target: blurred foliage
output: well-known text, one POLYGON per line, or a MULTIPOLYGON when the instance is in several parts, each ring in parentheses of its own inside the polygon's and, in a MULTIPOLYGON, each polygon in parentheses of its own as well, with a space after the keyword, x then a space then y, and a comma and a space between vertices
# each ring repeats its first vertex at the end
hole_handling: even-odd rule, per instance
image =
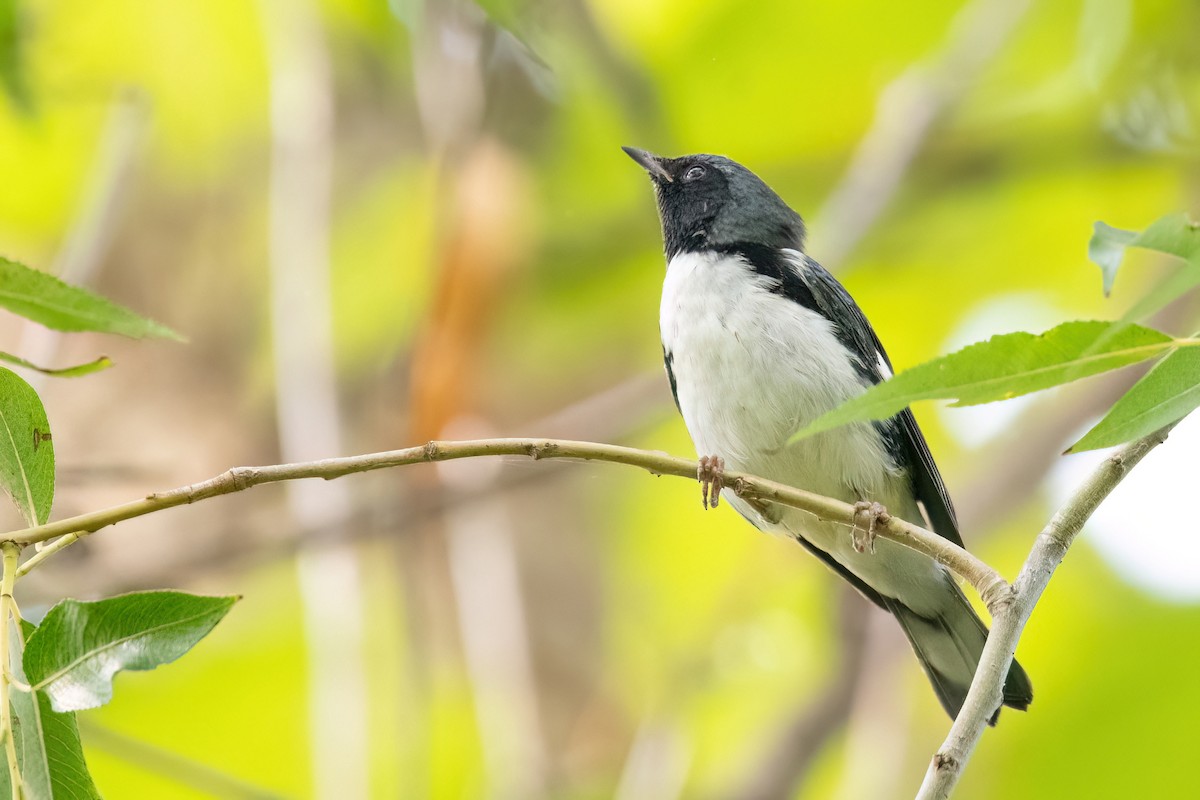
POLYGON ((17 0, 3 0, 0 4, 0 83, 13 107, 18 110, 29 111, 31 100, 23 71, 22 58, 22 25, 17 0))
MULTIPOLYGON (((331 293, 348 447, 362 451, 411 444, 410 401, 422 381, 420 350, 459 370, 453 418, 494 431, 550 436, 536 421, 639 376, 660 373, 657 308, 662 269, 657 223, 644 177, 618 149, 624 143, 670 154, 719 151, 751 167, 812 221, 843 173, 886 88, 912 66, 929 66, 962 3, 746 3, 612 0, 467 4, 320 0, 334 90, 331 293), (454 279, 487 289, 477 327, 450 341, 435 336, 455 253, 474 253, 454 279)), ((51 271, 91 202, 111 108, 135 95, 151 109, 135 162, 115 195, 94 288, 187 334, 191 344, 103 343, 117 368, 40 389, 55 432, 59 514, 88 510, 212 475, 234 464, 275 462, 266 267, 271 80, 261 3, 23 0, 0 5, 0 242, 0 255, 51 271)), ((528 641, 508 645, 529 655, 543 795, 559 798, 605 798, 650 782, 661 796, 725 796, 749 779, 790 720, 823 695, 842 667, 836 582, 799 547, 760 535, 726 509, 703 513, 695 486, 609 467, 504 464, 512 481, 475 534, 508 540, 517 560, 528 641)), ((1198 6, 1176 0, 1035 3, 1015 34, 960 102, 940 115, 890 206, 840 271, 900 369, 938 355, 991 301, 1014 299, 1011 331, 1048 305, 1065 318, 1117 319, 1173 266, 1151 252, 1130 251, 1115 298, 1105 301, 1086 251, 1093 222, 1140 230, 1167 211, 1197 208, 1198 6)), ((198 651, 147 681, 117 679, 118 702, 78 716, 99 790, 109 797, 202 797, 142 752, 87 735, 90 724, 150 743, 285 797, 311 796, 307 670, 291 539, 304 529, 267 489, 105 530, 24 580, 23 609, 44 599, 167 586, 246 598, 198 651)), ((1007 713, 985 737, 958 795, 965 798, 1180 797, 1200 794, 1187 721, 1200 703, 1189 669, 1200 638, 1200 607, 1168 602, 1121 583, 1084 535, 1035 612, 1019 652, 1037 688, 1029 714, 1007 713)), ((415 471, 356 481, 364 579, 373 796, 479 797, 520 782, 488 760, 498 742, 481 719, 489 674, 471 670, 453 581, 420 578, 449 571, 437 538, 445 520, 421 504, 447 490, 415 471)), ((845 726, 830 732, 796 798, 846 797, 865 784, 879 797, 910 797, 948 724, 909 654, 884 639, 845 726)), ((661 376, 653 401, 608 405, 569 424, 569 433, 688 454, 690 445, 661 376)), ((1038 492, 1007 498, 1007 516, 963 537, 983 558, 1012 575, 1052 505, 1038 492)), ((926 408, 916 410, 952 493, 961 503, 995 467, 926 408)), ((1176 336, 1196 329, 1195 302, 1185 295, 1158 326, 1176 336)), ((97 353, 87 335, 48 363, 80 363, 97 353)), ((2 319, 3 350, 43 363, 14 343, 29 332, 2 319)), ((1002 431, 1010 459, 1025 445, 1021 420, 1002 431)), ((1090 419, 1081 411, 1058 448, 1075 439, 1090 419)), ((820 260, 823 230, 812 225, 810 252, 820 260)))

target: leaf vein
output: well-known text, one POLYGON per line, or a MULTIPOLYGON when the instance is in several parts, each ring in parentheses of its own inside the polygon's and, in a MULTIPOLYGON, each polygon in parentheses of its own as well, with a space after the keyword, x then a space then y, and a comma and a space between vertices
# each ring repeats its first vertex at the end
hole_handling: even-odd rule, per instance
POLYGON ((173 627, 184 625, 213 615, 217 609, 211 609, 192 616, 160 624, 114 640, 94 649, 70 662, 33 685, 33 690, 41 690, 87 661, 97 657, 101 654, 127 643, 173 627))

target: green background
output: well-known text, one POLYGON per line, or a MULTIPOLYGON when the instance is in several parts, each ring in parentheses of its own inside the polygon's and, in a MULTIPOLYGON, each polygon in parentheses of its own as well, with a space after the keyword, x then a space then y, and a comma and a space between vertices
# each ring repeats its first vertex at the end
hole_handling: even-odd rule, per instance
MULTIPOLYGON (((1132 252, 1109 300, 1085 249, 1095 219, 1132 230, 1197 203, 1198 15, 1192 2, 1031 3, 1010 35, 990 19, 1003 2, 632 2, 625 0, 473 4, 351 1, 293 2, 0 1, 16 37, 1 38, 0 253, 40 269, 64 269, 78 241, 93 266, 72 278, 187 335, 188 345, 71 336, 41 351, 56 366, 109 354, 117 368, 74 381, 41 382, 60 469, 55 519, 208 477, 236 464, 278 462, 267 262, 271 164, 285 138, 271 126, 271 94, 288 90, 271 37, 328 66, 332 184, 327 224, 336 383, 346 453, 396 448, 437 436, 562 435, 692 454, 661 373, 656 311, 663 266, 650 186, 618 147, 727 154, 755 170, 809 220, 810 254, 832 266, 864 308, 900 369, 991 333, 1120 315, 1170 267, 1147 252, 1132 252), (875 120, 883 160, 899 174, 892 194, 884 165, 865 170, 864 198, 887 202, 878 220, 864 219, 864 199, 839 218, 826 206, 875 120), (930 108, 936 108, 909 161, 894 156, 930 108), (863 238, 841 257, 825 257, 850 234, 863 238), (312 18, 307 39, 288 24, 312 18)), ((726 508, 704 513, 695 485, 608 466, 509 461, 492 471, 420 468, 345 479, 354 502, 343 548, 291 511, 277 487, 147 517, 95 535, 20 583, 27 615, 63 596, 92 598, 134 588, 177 588, 246 598, 192 654, 153 673, 120 675, 112 704, 79 716, 97 786, 109 797, 239 796, 197 764, 280 796, 314 796, 314 769, 353 769, 311 749, 311 719, 312 608, 360 637, 331 656, 353 666, 345 685, 366 693, 365 785, 371 797, 728 797, 777 772, 796 798, 910 797, 949 725, 895 626, 848 594, 802 548, 757 533, 726 508), (849 669, 860 677, 817 737, 812 760, 769 757, 849 669), (329 590, 348 568, 359 599, 329 590), (865 651, 855 659, 848 637, 865 625, 865 651), (297 571, 297 537, 314 540, 297 571)), ((961 798, 1183 797, 1200 795, 1195 759, 1200 592, 1161 591, 1152 575, 1128 584, 1083 534, 1035 612, 1018 653, 1035 683, 1035 703, 987 732, 959 789, 961 798)), ((985 433, 961 432, 960 410, 916 409, 963 518, 966 544, 1010 577, 1057 499, 1041 487, 1052 460, 1028 456, 1039 444, 1057 453, 1083 431, 1115 384, 1092 381, 1035 398, 985 433)), ((3 349, 30 357, 40 334, 8 316, 0 321, 3 349)), ((1187 299, 1157 323, 1176 335, 1197 327, 1187 299)), ((1193 513, 1162 526, 1194 539, 1200 529, 1193 513)))

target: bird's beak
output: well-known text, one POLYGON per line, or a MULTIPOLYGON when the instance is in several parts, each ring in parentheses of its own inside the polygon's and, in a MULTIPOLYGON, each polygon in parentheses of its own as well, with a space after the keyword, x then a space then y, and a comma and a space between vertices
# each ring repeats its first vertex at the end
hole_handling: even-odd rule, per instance
POLYGON ((623 151, 646 170, 654 180, 671 183, 675 180, 662 163, 663 159, 645 150, 632 147, 624 146, 623 151))

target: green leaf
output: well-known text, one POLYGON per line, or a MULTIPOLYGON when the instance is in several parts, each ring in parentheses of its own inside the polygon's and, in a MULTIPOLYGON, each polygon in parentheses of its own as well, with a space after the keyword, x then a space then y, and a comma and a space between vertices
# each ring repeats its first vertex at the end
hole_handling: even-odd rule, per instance
MULTIPOLYGON (((36 692, 38 712, 41 722, 42 743, 49 772, 52 799, 57 800, 98 800, 101 796, 93 781, 85 759, 75 713, 59 713, 53 710, 49 697, 43 692, 36 692)), ((29 749, 21 742, 26 754, 24 764, 29 764, 29 749)), ((26 694, 14 688, 14 697, 26 694)))
POLYGON ((0 360, 56 377, 77 377, 104 370, 112 366, 113 362, 106 356, 102 356, 93 361, 64 368, 48 368, 39 366, 12 354, 0 351, 0 360))
POLYGON ((199 641, 223 618, 239 597, 205 597, 170 591, 156 591, 127 594, 94 602, 63 600, 50 610, 35 633, 27 640, 23 665, 34 689, 47 693, 56 712, 75 711, 102 705, 112 698, 112 679, 120 670, 149 670, 179 658, 199 641))
POLYGON ((166 338, 182 340, 181 336, 168 328, 87 291, 64 283, 52 276, 0 256, 0 307, 56 330, 71 332, 90 331, 118 334, 134 338, 166 338))
POLYGON ((1040 335, 1021 332, 1000 335, 912 368, 872 388, 822 416, 792 437, 791 442, 853 421, 887 419, 917 400, 956 399, 955 405, 972 405, 1010 398, 1153 358, 1169 350, 1177 340, 1156 330, 1130 324, 1095 321, 1066 322, 1040 335))
MULTIPOLYGON (((27 692, 14 685, 11 691, 11 703, 15 717, 15 738, 26 797, 59 800, 97 800, 100 795, 93 782, 85 761, 75 715, 71 713, 57 713, 51 709, 49 698, 42 692, 27 692)), ((17 636, 12 636, 10 647, 10 667, 17 682, 28 683, 21 664, 21 647, 17 636)), ((27 639, 37 629, 30 623, 22 621, 23 633, 27 639)))
POLYGON ((1178 213, 1158 219, 1139 234, 1129 245, 1135 247, 1156 251, 1194 262, 1200 262, 1200 224, 1190 220, 1186 214, 1178 213))
POLYGON ((1115 403, 1103 419, 1066 452, 1079 452, 1113 446, 1147 435, 1164 426, 1182 418, 1200 406, 1200 348, 1184 347, 1173 351, 1158 363, 1115 403))
POLYGON ((47 417, 39 397, 31 386, 10 370, 0 367, 0 487, 10 495, 28 524, 32 526, 46 522, 50 512, 54 494, 54 449, 47 417))
POLYGON ((1093 236, 1089 242, 1088 257, 1102 269, 1104 295, 1110 293, 1118 269, 1128 247, 1136 247, 1155 251, 1180 258, 1188 262, 1194 269, 1192 273, 1192 287, 1200 283, 1200 224, 1193 222, 1184 214, 1175 214, 1158 219, 1140 233, 1114 228, 1102 222, 1095 222, 1093 236))
POLYGON ((1115 277, 1123 258, 1126 247, 1137 238, 1137 232, 1114 228, 1101 221, 1096 221, 1094 225, 1094 233, 1088 244, 1088 258, 1101 267, 1104 293, 1107 297, 1111 292, 1115 277))

